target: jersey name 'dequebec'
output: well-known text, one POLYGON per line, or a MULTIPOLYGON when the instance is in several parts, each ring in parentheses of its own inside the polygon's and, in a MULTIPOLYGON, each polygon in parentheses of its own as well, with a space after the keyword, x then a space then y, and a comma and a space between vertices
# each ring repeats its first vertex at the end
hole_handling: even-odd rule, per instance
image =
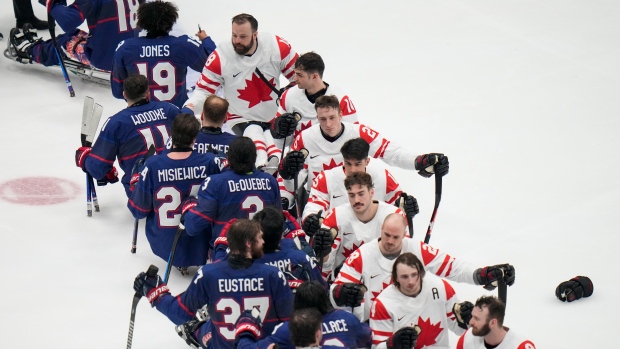
POLYGON ((228 180, 229 190, 230 192, 247 191, 260 190, 271 191, 272 187, 271 184, 267 178, 243 178, 236 180, 228 180))

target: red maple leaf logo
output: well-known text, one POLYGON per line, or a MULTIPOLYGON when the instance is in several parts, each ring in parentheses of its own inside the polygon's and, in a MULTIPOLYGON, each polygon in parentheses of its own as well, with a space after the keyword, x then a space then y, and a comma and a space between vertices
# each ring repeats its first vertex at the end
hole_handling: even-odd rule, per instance
POLYGON ((374 303, 375 298, 386 288, 391 284, 391 280, 389 283, 382 282, 382 286, 381 290, 377 291, 378 292, 372 291, 371 290, 372 296, 371 301, 373 301, 374 303))
POLYGON ((359 245, 357 245, 354 243, 352 248, 351 249, 347 249, 347 248, 343 246, 344 252, 343 252, 345 259, 349 257, 351 254, 352 253, 356 250, 362 245, 364 244, 363 240, 359 245))
MULTIPOLYGON (((337 167, 342 166, 344 162, 336 163, 334 159, 332 158, 330 162, 327 164, 324 163, 322 164, 323 168, 324 171, 337 167)), ((313 170, 313 174, 315 178, 318 176, 319 172, 314 172, 313 170)))
POLYGON ((299 130, 295 130, 294 133, 294 138, 296 138, 300 133, 306 129, 310 128, 312 125, 312 120, 311 120, 306 123, 301 122, 299 130))
POLYGON ((437 338, 441 333, 444 329, 440 326, 441 322, 440 320, 437 324, 432 324, 429 317, 425 321, 418 317, 418 321, 417 325, 420 327, 421 331, 419 335, 414 349, 420 349, 425 346, 430 346, 436 344, 437 338))
MULTIPOLYGON (((238 90, 239 94, 238 98, 244 100, 248 101, 248 108, 251 108, 261 102, 266 101, 270 101, 274 99, 271 97, 272 89, 255 74, 252 74, 252 79, 250 80, 245 79, 246 83, 246 87, 242 89, 238 90)), ((268 82, 275 87, 274 79, 273 78, 268 82)))

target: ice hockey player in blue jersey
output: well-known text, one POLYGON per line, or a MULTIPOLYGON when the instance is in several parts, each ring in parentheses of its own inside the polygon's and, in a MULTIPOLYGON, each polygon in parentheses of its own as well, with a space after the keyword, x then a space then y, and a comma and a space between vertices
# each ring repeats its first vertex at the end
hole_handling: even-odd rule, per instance
MULTIPOLYGON (((171 153, 153 156, 146 160, 143 171, 133 176, 138 178, 127 206, 136 219, 146 218, 145 233, 153 252, 162 259, 167 260, 171 250, 174 236, 179 224, 181 216, 182 204, 190 195, 196 196, 200 186, 204 179, 213 174, 220 173, 220 160, 210 153, 202 154, 192 152, 192 146, 201 126, 193 114, 179 114, 172 123, 171 130, 173 145, 171 153)), ((177 243, 175 257, 171 265, 178 267, 200 266, 207 263, 207 248, 209 241, 207 236, 203 234, 191 236, 182 233, 177 243)))
POLYGON ((175 297, 171 296, 166 285, 159 276, 149 278, 144 272, 137 276, 134 283, 134 290, 145 296, 157 310, 164 314, 177 325, 177 332, 188 342, 198 347, 224 349, 233 347, 235 336, 235 322, 243 310, 257 308, 260 312, 265 335, 271 332, 278 323, 289 319, 293 306, 293 295, 283 274, 276 268, 254 261, 263 255, 263 238, 258 222, 240 218, 229 227, 227 236, 231 251, 227 259, 201 267, 186 291, 175 297), (209 320, 193 318, 196 313, 208 314, 209 320))
POLYGON ((215 50, 216 46, 210 37, 202 30, 197 35, 201 42, 191 37, 184 35, 177 37, 169 34, 178 18, 178 7, 172 2, 157 0, 141 4, 137 11, 137 26, 147 32, 145 37, 133 38, 120 42, 114 55, 114 61, 111 84, 114 97, 123 98, 123 82, 129 75, 138 74, 144 75, 148 78, 150 86, 150 99, 154 101, 166 101, 182 107, 184 102, 188 99, 186 85, 187 66, 200 73, 209 55, 215 50))
POLYGON ((240 318, 237 324, 238 349, 255 348, 264 349, 275 343, 279 349, 290 349, 311 344, 320 345, 324 348, 367 348, 371 346, 372 335, 370 327, 366 324, 361 322, 352 314, 343 310, 334 309, 329 301, 329 297, 323 286, 316 281, 310 281, 302 284, 296 291, 294 303, 294 311, 290 321, 283 323, 275 328, 272 334, 261 340, 247 336, 246 340, 240 340, 244 335, 240 333, 239 322, 243 322, 245 319, 240 318), (306 329, 308 343, 304 343, 299 334, 301 328, 295 319, 297 314, 308 310, 317 311, 320 324, 319 336, 314 343, 315 331, 306 329))
MULTIPOLYGON (((56 38, 58 45, 63 49, 59 54, 65 57, 65 53, 72 59, 97 68, 108 71, 112 70, 112 63, 114 50, 121 41, 136 36, 136 13, 138 5, 145 0, 76 0, 69 6, 66 0, 39 0, 53 16, 64 32, 56 38), (88 33, 77 28, 86 20, 88 27, 88 33)), ((52 40, 43 41, 36 37, 36 31, 28 30, 21 32, 17 27, 11 31, 11 42, 14 48, 15 58, 23 63, 35 61, 46 66, 58 65, 59 63, 55 48, 52 40)))
POLYGON ((204 234, 205 232, 211 236, 211 248, 215 239, 220 236, 222 229, 228 221, 234 218, 250 218, 267 206, 281 207, 281 199, 277 182, 273 176, 255 169, 256 149, 253 141, 247 137, 238 137, 231 142, 227 158, 230 170, 225 170, 221 174, 208 177, 203 183, 198 195, 198 205, 186 212, 184 224, 188 235, 204 234))
MULTIPOLYGON (((322 283, 325 288, 327 288, 327 284, 323 278, 319 269, 314 260, 304 252, 297 248, 293 239, 283 239, 283 230, 285 222, 284 215, 279 207, 268 206, 254 215, 252 219, 259 222, 263 233, 264 245, 264 256, 256 261, 276 267, 285 274, 292 290, 296 289, 304 282, 310 280, 317 280, 322 283)), ((226 236, 222 234, 215 241, 215 260, 223 259, 227 252, 228 247, 226 236)), ((222 233, 227 229, 225 228, 222 233)))
MULTIPOLYGON (((211 95, 205 99, 201 116, 202 127, 197 137, 194 147, 194 151, 200 153, 212 152, 221 158, 225 158, 230 144, 237 136, 227 132, 222 132, 222 126, 227 119, 228 101, 215 95, 211 95)), ((170 139, 166 145, 166 153, 171 147, 170 139)))
MULTIPOLYGON (((162 151, 169 136, 170 126, 181 110, 174 105, 166 102, 153 102, 148 100, 148 81, 144 76, 134 75, 125 80, 125 89, 124 94, 128 104, 127 108, 107 119, 101 128, 100 133, 92 147, 80 147, 76 152, 76 165, 99 181, 100 186, 118 181, 118 177, 116 169, 113 165, 116 158, 124 174, 121 181, 124 186, 127 196, 131 197, 130 184, 133 167, 136 161, 144 156, 150 146, 154 145, 158 153, 162 151)), ((192 112, 186 108, 182 111, 192 112)))

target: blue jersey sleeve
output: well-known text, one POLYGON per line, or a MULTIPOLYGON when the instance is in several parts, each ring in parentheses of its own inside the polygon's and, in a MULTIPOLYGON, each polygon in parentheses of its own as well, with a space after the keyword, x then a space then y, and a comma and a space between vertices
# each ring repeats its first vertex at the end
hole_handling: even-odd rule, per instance
POLYGON ((203 183, 198 194, 198 205, 193 208, 186 214, 185 223, 186 231, 188 235, 196 235, 206 231, 211 231, 218 211, 218 201, 216 197, 216 190, 217 185, 209 185, 212 177, 208 177, 203 183))
POLYGON ((149 213, 153 211, 153 183, 151 175, 149 171, 149 163, 152 159, 147 159, 145 166, 134 189, 131 196, 128 201, 127 206, 134 218, 139 219, 146 218, 149 213))
POLYGON ((120 99, 124 99, 123 94, 124 89, 123 85, 124 81, 129 75, 125 65, 123 62, 124 52, 124 47, 123 45, 125 41, 121 41, 118 46, 115 52, 113 59, 113 65, 111 77, 111 85, 112 93, 114 97, 120 99))
POLYGON ((58 3, 53 6, 51 12, 52 15, 64 32, 69 33, 73 32, 74 30, 84 22, 86 17, 82 11, 90 11, 92 7, 91 1, 76 0, 73 4, 68 6, 58 3))
POLYGON ((169 295, 165 295, 160 298, 155 305, 158 311, 165 315, 174 323, 178 325, 186 322, 194 318, 196 310, 200 309, 204 305, 209 303, 209 293, 206 288, 207 284, 203 273, 205 266, 197 270, 198 271, 187 290, 175 297, 169 295))
POLYGON ((289 320, 293 310, 294 296, 283 273, 280 272, 272 274, 272 282, 276 285, 275 289, 276 291, 273 299, 275 310, 276 315, 279 321, 287 321, 289 320))

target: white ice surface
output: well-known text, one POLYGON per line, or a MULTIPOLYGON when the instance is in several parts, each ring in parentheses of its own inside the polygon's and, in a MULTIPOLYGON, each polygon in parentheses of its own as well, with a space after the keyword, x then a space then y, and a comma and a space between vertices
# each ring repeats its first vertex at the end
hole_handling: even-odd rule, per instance
MULTIPOLYGON (((445 152, 451 160, 450 174, 444 178, 443 194, 431 244, 479 266, 509 261, 516 267, 517 281, 508 291, 507 325, 531 338, 538 348, 611 348, 617 346, 613 328, 620 313, 616 291, 620 288, 618 268, 620 185, 620 132, 620 1, 587 1, 481 1, 240 1, 232 2, 179 0, 181 27, 194 34, 198 23, 219 43, 230 38, 230 18, 241 12, 252 13, 259 21, 259 31, 275 32, 288 40, 299 53, 315 50, 326 62, 325 80, 347 90, 363 122, 416 153, 445 152), (554 298, 556 284, 577 275, 588 275, 596 288, 593 296, 567 305, 554 298)), ((0 348, 120 348, 126 345, 133 277, 153 262, 163 270, 166 263, 153 255, 141 231, 136 255, 129 254, 133 221, 121 185, 98 187, 102 212, 86 218, 84 192, 66 203, 49 206, 29 206, 0 201, 0 348)), ((109 90, 73 79, 77 97, 69 98, 60 70, 32 65, 26 66, 1 58, 0 63, 0 107, 2 124, 0 182, 32 176, 49 176, 67 179, 83 189, 84 174, 74 166, 74 150, 80 145, 78 136, 83 96, 92 96, 105 107, 104 118, 124 108, 124 102, 113 98, 109 90)), ((187 348, 174 332, 172 323, 142 300, 137 315, 133 348, 187 348)), ((416 239, 425 233, 434 202, 434 181, 397 168, 393 171, 406 190, 417 197, 422 211, 414 220, 416 239)), ((0 43, 5 46, 14 20, 10 1, 1 1, 0 30, 5 37, 0 43)), ((460 298, 473 301, 487 291, 468 285, 456 285, 460 298)), ((170 284, 173 293, 184 291, 190 280, 173 273, 170 284)), ((33 1, 37 15, 44 18, 44 8, 33 1)))

